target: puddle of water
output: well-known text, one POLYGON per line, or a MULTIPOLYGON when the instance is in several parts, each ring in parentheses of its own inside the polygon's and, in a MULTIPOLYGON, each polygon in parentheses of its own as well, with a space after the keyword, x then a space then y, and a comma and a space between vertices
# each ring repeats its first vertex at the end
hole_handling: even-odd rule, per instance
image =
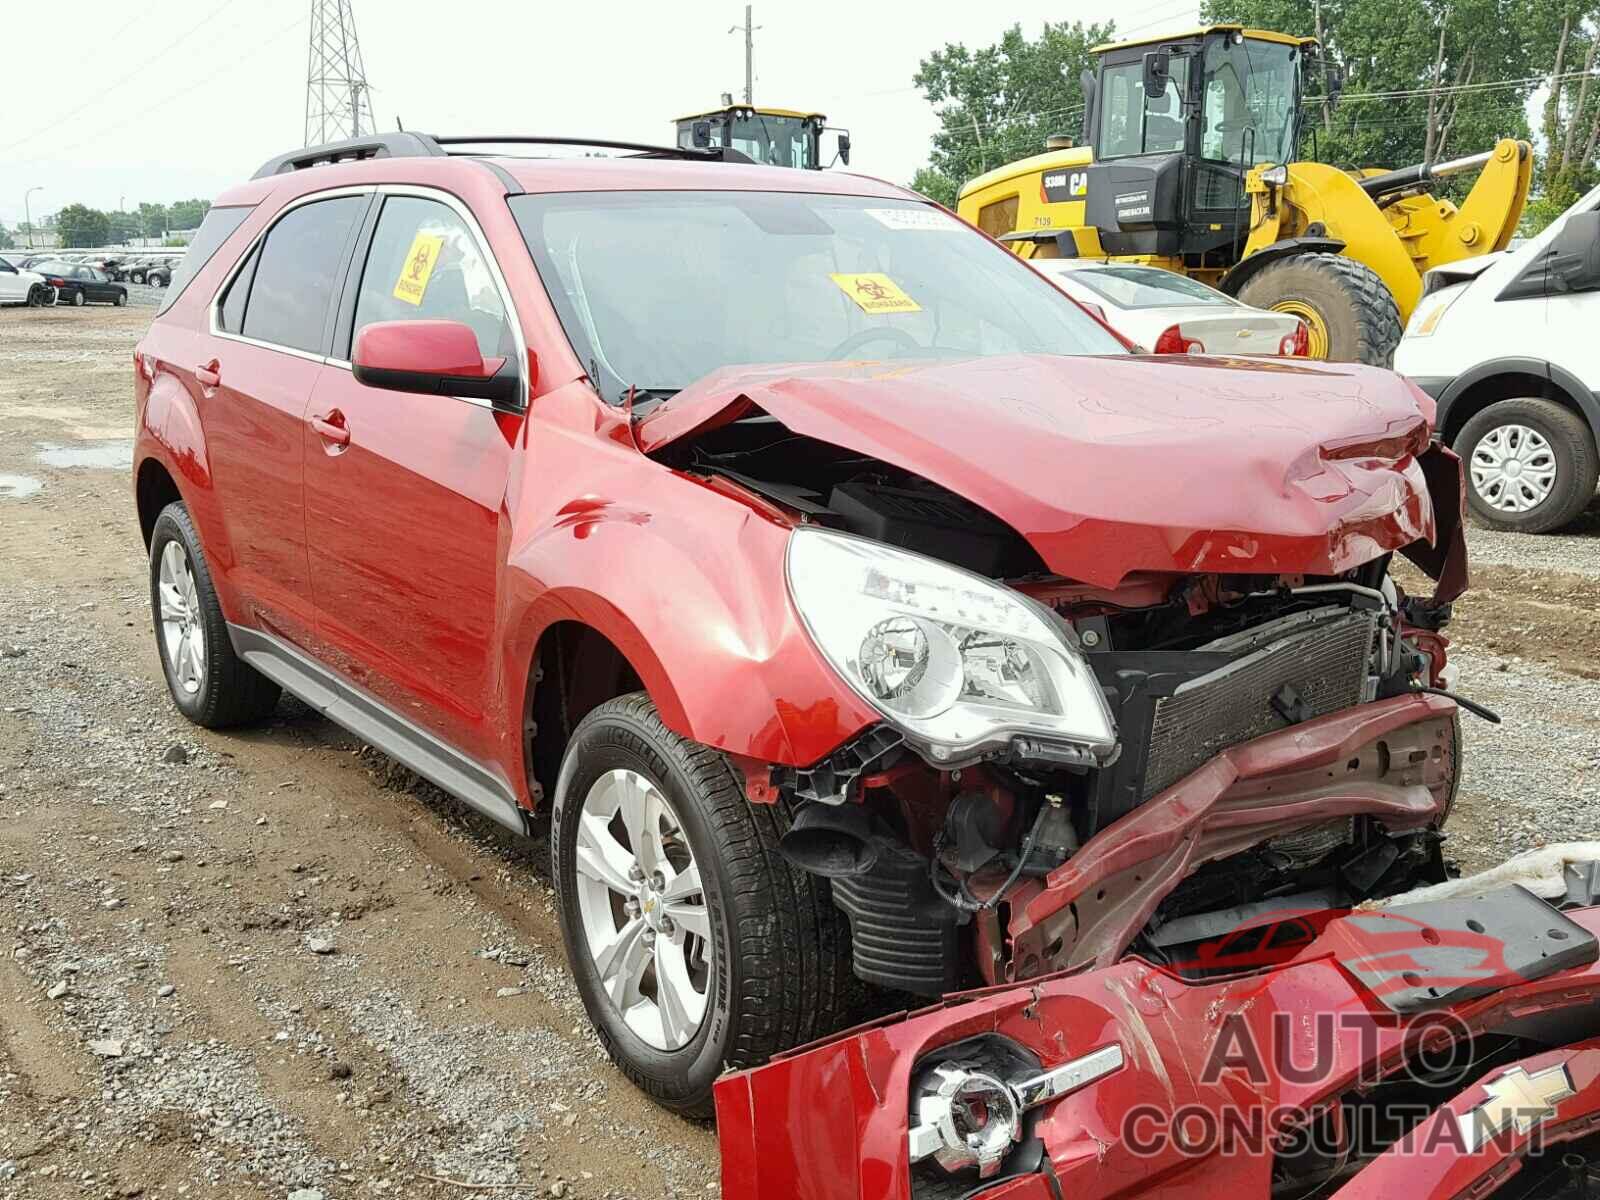
POLYGON ((0 498, 9 498, 22 499, 33 495, 41 490, 42 484, 38 479, 22 475, 0 474, 0 498))
POLYGON ((128 469, 132 464, 132 440, 118 440, 103 443, 65 447, 46 444, 37 456, 38 460, 46 465, 61 468, 128 469))

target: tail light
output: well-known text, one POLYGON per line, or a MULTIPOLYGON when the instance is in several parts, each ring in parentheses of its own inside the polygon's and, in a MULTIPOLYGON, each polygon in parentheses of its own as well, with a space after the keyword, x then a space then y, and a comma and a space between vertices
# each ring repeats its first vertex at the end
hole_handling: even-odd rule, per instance
POLYGON ((63 278, 51 277, 45 281, 51 286, 58 289, 66 287, 66 282, 63 278))
POLYGON ((1164 330, 1157 339, 1154 345, 1154 354, 1202 354, 1206 352, 1204 344, 1198 340, 1184 337, 1178 325, 1173 325, 1164 330))
POLYGON ((1281 339, 1278 353, 1282 356, 1292 356, 1305 357, 1309 355, 1309 330, 1307 324, 1303 321, 1297 321, 1295 331, 1281 339))

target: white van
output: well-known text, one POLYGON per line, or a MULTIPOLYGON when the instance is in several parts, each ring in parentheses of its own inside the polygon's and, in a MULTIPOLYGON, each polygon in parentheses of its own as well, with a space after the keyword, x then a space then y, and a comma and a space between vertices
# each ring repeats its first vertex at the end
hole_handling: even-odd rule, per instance
POLYGON ((1458 453, 1467 466, 1469 505, 1477 521, 1496 529, 1541 533, 1569 524, 1594 498, 1600 465, 1600 190, 1596 187, 1540 234, 1516 249, 1443 266, 1426 273, 1423 293, 1395 355, 1394 366, 1438 402, 1436 435, 1458 453))

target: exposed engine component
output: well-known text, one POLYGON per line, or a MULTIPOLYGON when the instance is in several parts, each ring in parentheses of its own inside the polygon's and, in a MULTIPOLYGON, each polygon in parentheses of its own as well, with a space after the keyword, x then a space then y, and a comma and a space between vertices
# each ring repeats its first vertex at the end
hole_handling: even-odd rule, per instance
POLYGON ((883 988, 929 996, 940 996, 960 986, 959 930, 966 917, 941 899, 930 884, 927 860, 908 848, 884 843, 868 871, 832 879, 833 902, 847 915, 851 931, 854 973, 862 980, 883 988))

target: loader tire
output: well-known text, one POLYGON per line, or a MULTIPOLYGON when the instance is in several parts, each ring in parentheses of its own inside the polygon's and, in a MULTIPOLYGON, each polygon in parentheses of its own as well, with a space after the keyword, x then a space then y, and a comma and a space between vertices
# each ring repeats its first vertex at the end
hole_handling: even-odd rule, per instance
POLYGON ((1247 280, 1236 297, 1249 306, 1297 315, 1311 327, 1312 357, 1389 367, 1403 331, 1396 301, 1379 276, 1362 263, 1331 253, 1303 253, 1271 263, 1247 280))

